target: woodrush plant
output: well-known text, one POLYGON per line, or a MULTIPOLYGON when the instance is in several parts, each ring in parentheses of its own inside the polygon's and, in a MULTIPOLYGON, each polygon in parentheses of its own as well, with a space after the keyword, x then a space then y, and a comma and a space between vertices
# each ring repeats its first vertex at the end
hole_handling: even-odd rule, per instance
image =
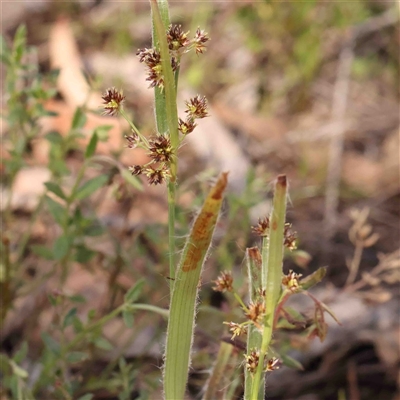
MULTIPOLYGON (((179 70, 182 55, 192 49, 201 54, 208 39, 206 32, 198 29, 193 39, 188 38, 189 32, 182 31, 181 25, 170 25, 167 1, 150 0, 153 26, 153 48, 139 50, 137 54, 141 62, 147 66, 148 80, 155 91, 155 114, 157 135, 150 139, 145 138, 129 119, 122 106, 124 98, 123 93, 110 88, 103 97, 106 112, 111 115, 119 113, 128 121, 132 129, 132 134, 126 137, 129 147, 139 146, 148 150, 150 161, 145 165, 134 165, 129 168, 133 175, 146 175, 149 183, 155 185, 167 182, 169 213, 169 254, 171 293, 163 372, 164 395, 167 400, 176 400, 184 398, 190 364, 196 309, 196 302, 202 267, 209 248, 227 184, 227 173, 223 173, 208 195, 200 212, 195 220, 178 264, 175 259, 176 250, 175 239, 175 220, 178 150, 185 136, 193 131, 196 125, 195 120, 208 116, 206 99, 198 95, 186 102, 186 120, 178 119, 176 98, 179 70)), ((280 362, 274 355, 278 353, 272 348, 273 333, 282 318, 291 326, 305 325, 304 318, 285 309, 284 305, 290 295, 300 292, 306 293, 316 302, 315 323, 309 323, 309 336, 316 335, 323 339, 326 333, 326 325, 323 312, 330 310, 305 290, 321 280, 325 273, 325 269, 321 269, 304 280, 300 281, 301 276, 292 271, 284 276, 282 270, 284 245, 291 250, 295 248, 296 235, 285 221, 287 196, 287 176, 281 175, 276 180, 272 212, 269 218, 261 219, 253 231, 263 238, 261 251, 256 248, 247 249, 246 254, 248 267, 249 289, 249 301, 248 306, 233 289, 233 278, 229 271, 223 272, 216 282, 215 291, 233 291, 248 321, 240 324, 232 322, 227 323, 233 335, 231 339, 248 332, 247 349, 245 356, 245 399, 264 399, 265 372, 277 369, 280 362)), ((204 393, 204 399, 220 398, 220 382, 233 352, 223 344, 217 358, 217 362, 204 393)), ((282 359, 288 364, 300 366, 286 355, 282 359)), ((225 390, 223 396, 227 399, 225 390)))
MULTIPOLYGON (((128 328, 133 325, 133 313, 137 310, 147 310, 168 317, 168 324, 163 373, 165 399, 183 399, 188 379, 199 285, 203 263, 207 255, 227 184, 227 173, 222 174, 208 195, 189 233, 179 263, 176 259, 175 223, 178 151, 185 137, 196 128, 196 120, 208 116, 206 99, 198 95, 186 102, 186 118, 178 118, 176 98, 180 63, 183 55, 191 50, 202 53, 208 40, 207 34, 199 28, 192 39, 180 26, 170 25, 167 1, 152 1, 153 48, 138 51, 139 60, 148 68, 148 79, 155 92, 155 114, 157 134, 151 138, 145 138, 129 118, 123 107, 124 94, 116 89, 109 89, 103 96, 105 113, 111 115, 121 114, 129 123, 132 131, 126 137, 128 148, 141 147, 147 149, 151 159, 146 165, 132 165, 129 170, 133 176, 145 175, 151 185, 168 183, 169 271, 171 300, 169 311, 137 302, 144 281, 139 281, 126 293, 122 304, 97 320, 94 312, 88 312, 86 324, 79 317, 75 299, 62 292, 55 292, 48 297, 56 312, 56 319, 51 328, 59 339, 55 339, 49 332, 43 332, 42 337, 45 348, 42 360, 43 369, 31 389, 26 383, 29 374, 18 365, 26 356, 27 348, 24 344, 13 358, 5 357, 5 381, 15 398, 41 396, 43 389, 53 385, 55 392, 67 399, 80 395, 78 383, 70 377, 68 372, 72 365, 89 359, 89 352, 83 351, 85 346, 109 350, 112 346, 102 335, 102 329, 107 322, 121 314, 128 328), (65 330, 72 327, 75 337, 68 341, 65 330)), ((279 354, 274 342, 274 333, 279 327, 306 328, 309 336, 318 335, 322 340, 327 332, 323 313, 330 310, 306 291, 324 276, 324 269, 303 280, 292 271, 282 276, 283 247, 294 249, 296 237, 285 220, 287 189, 286 177, 282 175, 276 180, 273 207, 270 217, 261 219, 253 231, 263 238, 261 251, 255 247, 246 250, 249 284, 248 300, 242 300, 233 288, 233 279, 230 272, 224 272, 216 281, 215 290, 233 292, 244 313, 245 323, 227 322, 234 338, 247 332, 248 337, 245 355, 245 399, 260 399, 264 397, 264 372, 276 369, 279 364, 278 358, 288 365, 299 366, 286 353, 279 354), (284 304, 290 296, 300 292, 308 294, 315 303, 315 318, 311 321, 284 304)), ((51 144, 49 167, 53 178, 45 184, 47 190, 43 197, 43 202, 61 231, 52 248, 44 246, 30 247, 39 255, 54 262, 54 270, 61 268, 61 282, 65 281, 72 261, 88 262, 94 254, 84 246, 83 236, 96 234, 96 219, 85 217, 80 208, 81 202, 109 183, 113 171, 108 170, 89 180, 85 180, 85 172, 90 165, 99 165, 95 153, 101 132, 94 131, 84 153, 84 160, 70 191, 65 191, 61 183, 62 176, 70 171, 64 161, 68 149, 74 149, 86 120, 84 109, 79 108, 75 113, 70 132, 65 139, 54 132, 46 138, 51 144)), ((240 382, 235 364, 242 365, 232 344, 222 342, 215 366, 204 391, 203 399, 232 398, 240 382), (230 378, 227 386, 223 378, 230 378)), ((121 357, 119 363, 123 385, 120 395, 121 400, 127 398, 134 372, 121 357)), ((118 167, 118 172, 134 186, 138 187, 138 181, 127 177, 125 171, 118 167)), ((90 399, 86 393, 80 399, 90 399)))
POLYGON ((111 114, 118 112, 127 119, 132 129, 132 135, 126 137, 129 147, 140 146, 147 149, 151 160, 145 165, 134 165, 129 168, 134 175, 146 174, 149 184, 156 185, 167 181, 169 213, 168 223, 169 231, 169 255, 171 290, 171 295, 164 361, 164 391, 166 399, 180 399, 184 397, 190 363, 190 355, 193 337, 195 311, 199 280, 204 260, 208 251, 223 199, 223 194, 227 184, 227 173, 222 174, 208 195, 187 239, 179 264, 176 263, 175 226, 176 191, 178 158, 177 152, 185 136, 193 131, 196 125, 195 120, 208 116, 206 99, 198 95, 186 102, 186 119, 178 118, 176 96, 180 62, 182 55, 193 49, 197 54, 202 53, 208 40, 207 34, 198 28, 193 39, 188 38, 189 32, 184 32, 179 25, 171 25, 169 20, 168 5, 167 1, 151 1, 153 29, 153 48, 138 50, 139 60, 147 66, 149 86, 155 88, 155 105, 157 136, 147 140, 127 117, 122 107, 123 94, 111 88, 103 97, 106 111, 111 114))

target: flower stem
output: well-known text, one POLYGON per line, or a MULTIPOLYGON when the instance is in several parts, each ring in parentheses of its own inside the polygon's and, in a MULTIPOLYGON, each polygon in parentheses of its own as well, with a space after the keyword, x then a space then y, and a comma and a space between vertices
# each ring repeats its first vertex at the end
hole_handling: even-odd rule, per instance
MULTIPOLYGON (((178 75, 173 73, 170 61, 170 56, 165 32, 170 23, 167 0, 150 0, 152 13, 153 31, 153 46, 159 48, 164 79, 164 89, 155 88, 155 105, 157 128, 158 132, 163 133, 168 131, 174 155, 170 164, 170 179, 168 185, 168 200, 169 258, 169 276, 173 283, 175 278, 177 265, 175 256, 176 252, 175 233, 176 204, 177 158, 176 153, 178 149, 179 145, 178 118, 176 98, 178 75)), ((170 285, 172 290, 173 284, 170 285)))
POLYGON ((264 369, 264 363, 272 337, 275 311, 281 288, 283 253, 284 227, 285 222, 286 206, 287 183, 285 175, 280 175, 277 179, 275 187, 275 191, 270 221, 270 233, 267 248, 263 246, 263 251, 267 249, 268 253, 266 257, 267 259, 265 264, 263 256, 263 275, 263 285, 265 285, 265 299, 266 313, 263 330, 261 347, 259 355, 259 363, 253 379, 251 399, 258 400, 258 395, 264 369))

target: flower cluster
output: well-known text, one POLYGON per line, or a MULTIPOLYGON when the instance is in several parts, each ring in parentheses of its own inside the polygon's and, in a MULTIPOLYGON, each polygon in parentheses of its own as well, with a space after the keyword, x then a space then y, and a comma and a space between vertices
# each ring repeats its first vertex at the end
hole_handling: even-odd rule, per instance
POLYGON ((221 272, 217 279, 217 280, 214 281, 215 285, 213 288, 213 290, 221 292, 223 292, 227 291, 232 292, 233 290, 233 280, 232 273, 229 271, 223 271, 225 272, 221 272))
POLYGON ((302 274, 298 274, 291 270, 290 270, 287 275, 284 275, 282 279, 282 283, 286 288, 292 292, 296 292, 299 288, 299 279, 301 278, 302 274))
POLYGON ((232 322, 224 322, 222 323, 229 326, 229 329, 232 334, 231 340, 232 340, 237 336, 239 336, 243 334, 247 334, 247 326, 244 324, 240 324, 232 322))
POLYGON ((276 370, 280 368, 281 362, 278 358, 274 357, 272 357, 272 358, 268 360, 265 370, 266 372, 276 370))
POLYGON ((138 143, 139 143, 140 139, 137 133, 133 131, 131 134, 132 135, 126 135, 124 136, 127 142, 127 147, 132 149, 136 147, 137 147, 138 143))
POLYGON ((170 25, 168 30, 167 31, 167 40, 170 52, 171 51, 178 52, 182 49, 186 48, 190 45, 190 41, 188 38, 189 31, 185 32, 182 31, 182 29, 181 25, 170 25))
MULTIPOLYGON (((202 53, 205 49, 205 44, 209 39, 207 33, 198 28, 193 39, 188 38, 189 31, 185 32, 182 29, 181 25, 170 25, 166 33, 171 65, 173 72, 177 71, 180 65, 180 59, 182 55, 195 48, 196 54, 202 53)), ((139 49, 136 54, 139 58, 139 61, 147 66, 148 71, 148 75, 147 79, 150 83, 150 87, 155 87, 164 88, 164 80, 161 62, 161 56, 159 51, 155 48, 145 48, 143 49, 139 49)))
POLYGON ((249 355, 245 354, 244 355, 246 364, 246 368, 250 373, 254 374, 256 371, 259 363, 259 359, 260 355, 259 351, 255 349, 251 349, 250 353, 249 355))
MULTIPOLYGON (((145 48, 137 51, 136 55, 139 57, 139 61, 147 66, 148 72, 148 77, 145 79, 150 82, 150 87, 157 87, 164 88, 164 77, 162 72, 161 55, 159 51, 153 48, 149 49, 145 48)), ((171 57, 171 65, 174 72, 178 69, 179 63, 175 57, 171 57)))
POLYGON ((296 240, 297 242, 297 233, 293 231, 292 230, 292 226, 290 223, 286 223, 284 227, 284 246, 291 250, 291 251, 296 249, 297 247, 296 240))
POLYGON ((196 119, 204 118, 208 116, 208 105, 205 96, 196 95, 195 97, 185 102, 186 107, 185 112, 187 114, 185 120, 179 118, 178 123, 178 130, 184 135, 191 133, 197 125, 195 122, 196 119))
POLYGON ((206 32, 204 30, 200 30, 200 28, 198 28, 196 32, 195 37, 193 41, 193 47, 195 48, 196 54, 203 53, 203 52, 205 49, 205 44, 209 39, 206 32))
MULTIPOLYGON (((171 145, 170 138, 164 135, 158 135, 145 143, 145 147, 149 150, 150 162, 143 166, 139 165, 135 165, 128 167, 132 174, 137 176, 143 174, 147 176, 149 184, 156 185, 163 183, 170 177, 169 165, 172 157, 173 157, 173 150, 171 145), (159 164, 155 167, 153 164, 159 164)), ((127 136, 128 147, 131 147, 131 143, 134 141, 135 137, 127 136)))
POLYGON ((248 307, 245 311, 245 316, 257 326, 259 326, 259 324, 263 319, 265 316, 266 309, 265 308, 265 303, 263 299, 261 299, 254 302, 250 302, 248 307))
POLYGON ((259 218, 258 224, 257 225, 252 227, 252 232, 258 235, 259 236, 265 237, 268 236, 270 223, 268 216, 264 218, 259 218))
MULTIPOLYGON (((252 349, 251 350, 249 355, 246 354, 244 355, 246 364, 246 368, 249 372, 253 374, 256 372, 259 362, 260 357, 260 353, 256 348, 252 349)), ((279 369, 281 364, 281 362, 278 358, 274 357, 273 357, 267 361, 265 366, 265 361, 264 364, 264 372, 267 372, 279 369)))

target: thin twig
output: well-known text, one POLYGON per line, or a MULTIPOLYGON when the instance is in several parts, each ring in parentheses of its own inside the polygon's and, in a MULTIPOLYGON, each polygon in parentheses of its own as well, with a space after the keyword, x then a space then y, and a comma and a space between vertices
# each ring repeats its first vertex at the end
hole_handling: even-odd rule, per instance
POLYGON ((364 247, 362 242, 358 240, 355 249, 354 255, 349 268, 349 274, 347 278, 345 286, 347 286, 351 284, 355 281, 359 268, 361 261, 363 251, 364 247))
POLYGON ((353 47, 354 41, 350 40, 340 54, 337 78, 335 84, 332 111, 332 123, 334 124, 335 130, 330 143, 329 158, 327 176, 326 198, 325 209, 325 221, 324 225, 326 238, 330 239, 334 233, 335 222, 337 219, 337 212, 339 196, 339 186, 341 174, 341 162, 343 153, 344 141, 345 127, 344 123, 347 105, 351 67, 354 57, 353 47))

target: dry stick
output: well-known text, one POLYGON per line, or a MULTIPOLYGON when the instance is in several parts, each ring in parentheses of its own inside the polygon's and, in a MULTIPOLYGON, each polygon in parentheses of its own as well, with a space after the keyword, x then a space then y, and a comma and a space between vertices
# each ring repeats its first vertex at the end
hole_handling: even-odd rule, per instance
POLYGON ((324 226, 326 239, 328 240, 333 236, 334 232, 335 222, 337 218, 337 211, 339 196, 339 185, 341 173, 341 163, 343 152, 345 128, 344 120, 346 112, 350 77, 351 67, 354 56, 353 50, 354 42, 352 37, 345 46, 340 55, 337 78, 335 84, 332 111, 332 120, 335 131, 331 140, 329 152, 329 159, 327 177, 325 212, 325 219, 324 226))
POLYGON ((363 241, 359 240, 357 240, 354 254, 350 265, 349 270, 350 271, 346 281, 345 286, 347 286, 355 282, 360 265, 364 248, 363 243, 363 241))
MULTIPOLYGON (((388 269, 388 262, 392 261, 392 262, 396 263, 396 261, 400 263, 400 249, 384 257, 374 269, 369 273, 371 277, 376 277, 380 273, 388 269)), ((347 285, 343 288, 343 292, 350 293, 355 292, 368 285, 368 281, 367 281, 362 277, 361 279, 354 283, 348 286, 347 285)))
POLYGON ((397 7, 393 7, 382 14, 376 17, 371 18, 358 26, 354 27, 347 42, 344 46, 340 54, 338 72, 334 88, 334 95, 332 109, 332 122, 334 129, 330 145, 329 160, 328 166, 324 226, 326 239, 329 240, 335 232, 335 222, 337 219, 337 211, 339 196, 339 185, 341 173, 341 163, 343 152, 344 143, 345 125, 344 120, 346 112, 351 68, 354 57, 353 51, 356 40, 365 35, 379 30, 396 23, 399 19, 397 7))
POLYGON ((348 363, 347 370, 347 378, 348 386, 350 397, 353 400, 360 400, 360 392, 358 384, 357 373, 357 367, 353 359, 348 363))

